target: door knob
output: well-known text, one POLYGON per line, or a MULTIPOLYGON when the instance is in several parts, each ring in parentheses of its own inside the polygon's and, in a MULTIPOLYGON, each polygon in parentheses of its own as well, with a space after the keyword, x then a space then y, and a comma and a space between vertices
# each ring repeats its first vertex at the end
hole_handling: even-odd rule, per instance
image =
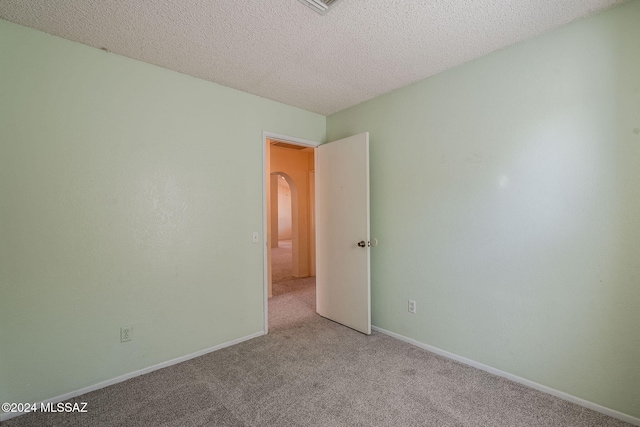
POLYGON ((361 241, 356 244, 360 247, 366 247, 366 243, 365 241, 361 241))

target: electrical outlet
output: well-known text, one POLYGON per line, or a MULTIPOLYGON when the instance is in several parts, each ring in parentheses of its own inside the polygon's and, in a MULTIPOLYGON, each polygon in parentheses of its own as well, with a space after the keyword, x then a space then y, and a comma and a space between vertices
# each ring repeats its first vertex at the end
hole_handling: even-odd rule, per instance
POLYGON ((416 312, 416 301, 412 300, 408 300, 408 312, 415 314, 416 312))
POLYGON ((131 341, 132 339, 132 326, 123 326, 125 327, 121 327, 120 335, 121 339, 121 342, 131 341))

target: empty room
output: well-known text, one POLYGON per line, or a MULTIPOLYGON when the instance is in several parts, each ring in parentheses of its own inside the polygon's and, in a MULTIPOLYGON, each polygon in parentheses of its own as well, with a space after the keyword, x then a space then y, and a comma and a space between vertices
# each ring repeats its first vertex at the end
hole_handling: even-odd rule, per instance
POLYGON ((285 0, 277 1, 1 0, 0 9, 0 425, 10 426, 640 426, 640 0, 405 0, 285 0), (271 159, 273 151, 304 158, 300 172, 271 159))

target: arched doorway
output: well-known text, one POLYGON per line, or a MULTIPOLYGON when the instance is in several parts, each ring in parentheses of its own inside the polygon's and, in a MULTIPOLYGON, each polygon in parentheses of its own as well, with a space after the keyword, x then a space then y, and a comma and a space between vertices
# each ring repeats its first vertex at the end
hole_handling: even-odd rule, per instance
POLYGON ((267 172, 266 204, 267 208, 267 238, 268 242, 267 257, 268 297, 285 292, 284 287, 280 285, 280 292, 274 291, 273 283, 297 280, 315 275, 315 252, 314 203, 313 199, 314 189, 314 148, 297 146, 274 140, 267 140, 266 148, 267 172))
MULTIPOLYGON (((271 252, 272 283, 278 283, 289 280, 293 278, 293 269, 294 219, 296 223, 294 227, 297 227, 297 208, 295 214, 293 208, 297 206, 298 201, 297 186, 291 177, 285 173, 281 172, 272 172, 272 179, 272 233, 271 252)), ((296 242, 296 250, 299 243, 300 242, 296 242)))

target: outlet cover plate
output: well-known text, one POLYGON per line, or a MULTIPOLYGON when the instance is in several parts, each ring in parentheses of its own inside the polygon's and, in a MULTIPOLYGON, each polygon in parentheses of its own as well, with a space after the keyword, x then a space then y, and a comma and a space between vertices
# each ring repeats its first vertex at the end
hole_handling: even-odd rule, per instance
POLYGON ((133 340, 132 339, 132 326, 122 326, 121 329, 120 334, 121 342, 125 342, 133 340))
POLYGON ((416 312, 416 301, 412 300, 408 300, 408 311, 411 313, 415 314, 416 312))

